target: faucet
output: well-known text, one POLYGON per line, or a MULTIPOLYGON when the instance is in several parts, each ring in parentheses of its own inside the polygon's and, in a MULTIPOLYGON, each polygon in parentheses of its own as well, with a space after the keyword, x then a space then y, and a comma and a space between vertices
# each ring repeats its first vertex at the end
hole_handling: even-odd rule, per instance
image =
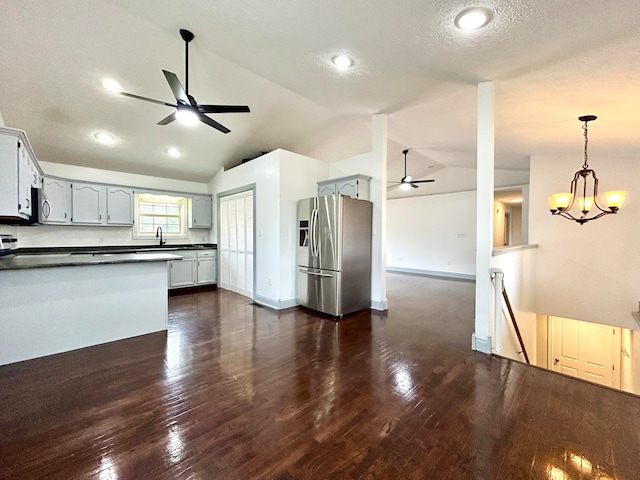
POLYGON ((165 244, 166 244, 166 240, 163 240, 162 232, 162 228, 160 225, 157 229, 156 234, 156 238, 160 237, 159 238, 159 245, 161 246, 165 244))

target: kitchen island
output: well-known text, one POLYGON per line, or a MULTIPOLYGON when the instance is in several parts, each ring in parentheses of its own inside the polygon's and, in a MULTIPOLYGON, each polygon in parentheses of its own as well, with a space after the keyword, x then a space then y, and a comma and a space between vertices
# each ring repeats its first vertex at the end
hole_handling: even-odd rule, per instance
POLYGON ((181 257, 168 253, 75 253, 56 252, 31 255, 7 255, 0 257, 0 365, 11 363, 168 329, 167 262, 181 257))

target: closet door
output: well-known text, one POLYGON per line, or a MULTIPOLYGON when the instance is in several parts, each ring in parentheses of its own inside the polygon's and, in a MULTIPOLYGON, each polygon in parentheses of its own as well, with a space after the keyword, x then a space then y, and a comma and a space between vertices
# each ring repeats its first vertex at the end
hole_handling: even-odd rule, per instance
POLYGON ((219 203, 220 235, 218 249, 219 249, 220 275, 219 286, 252 298, 253 294, 253 263, 254 259, 253 250, 254 239, 253 226, 253 212, 254 204, 253 191, 249 191, 221 198, 219 203))

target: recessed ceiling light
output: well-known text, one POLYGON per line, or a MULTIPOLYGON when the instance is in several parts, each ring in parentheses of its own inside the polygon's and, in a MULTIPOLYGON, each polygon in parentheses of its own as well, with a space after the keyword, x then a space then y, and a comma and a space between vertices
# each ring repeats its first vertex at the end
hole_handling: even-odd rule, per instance
POLYGON ((170 156, 176 158, 181 156, 181 152, 175 147, 171 147, 169 148, 168 148, 167 152, 169 155, 170 156))
POLYGON ((108 91, 118 93, 122 92, 123 90, 121 86, 116 80, 109 78, 105 78, 102 82, 103 88, 108 91))
POLYGON ((332 63, 340 70, 345 70, 351 67, 354 63, 352 59, 345 55, 337 55, 332 57, 332 63))
POLYGON ((483 27, 487 25, 491 19, 491 11, 478 7, 474 7, 462 11, 455 19, 455 25, 459 28, 465 30, 475 30, 483 27))
POLYGON ((115 141, 115 137, 111 134, 107 132, 99 132, 94 134, 94 138, 100 143, 104 145, 110 145, 114 143, 115 141))
POLYGON ((176 112, 176 119, 180 122, 185 125, 191 126, 198 125, 199 121, 198 115, 189 108, 178 108, 176 112))

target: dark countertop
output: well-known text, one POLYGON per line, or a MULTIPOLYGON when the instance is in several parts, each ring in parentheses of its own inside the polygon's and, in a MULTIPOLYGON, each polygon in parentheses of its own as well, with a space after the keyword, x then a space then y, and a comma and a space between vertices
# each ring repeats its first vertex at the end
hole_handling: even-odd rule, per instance
POLYGON ((32 254, 27 255, 19 254, 6 255, 0 258, 0 271, 5 270, 16 270, 42 268, 73 266, 80 266, 127 263, 151 262, 168 261, 182 258, 178 254, 160 253, 66 253, 32 254))
POLYGON ((154 252, 160 251, 165 252, 184 250, 217 249, 217 244, 208 244, 166 244, 161 246, 157 244, 143 245, 127 245, 105 246, 84 246, 62 247, 24 247, 9 251, 11 254, 28 255, 35 255, 61 253, 131 253, 154 252))
POLYGON ((171 245, 138 245, 104 246, 54 247, 36 247, 20 248, 3 253, 0 257, 0 270, 10 270, 70 266, 78 266, 125 263, 167 261, 181 258, 180 250, 192 250, 217 249, 217 244, 173 244, 171 245))

